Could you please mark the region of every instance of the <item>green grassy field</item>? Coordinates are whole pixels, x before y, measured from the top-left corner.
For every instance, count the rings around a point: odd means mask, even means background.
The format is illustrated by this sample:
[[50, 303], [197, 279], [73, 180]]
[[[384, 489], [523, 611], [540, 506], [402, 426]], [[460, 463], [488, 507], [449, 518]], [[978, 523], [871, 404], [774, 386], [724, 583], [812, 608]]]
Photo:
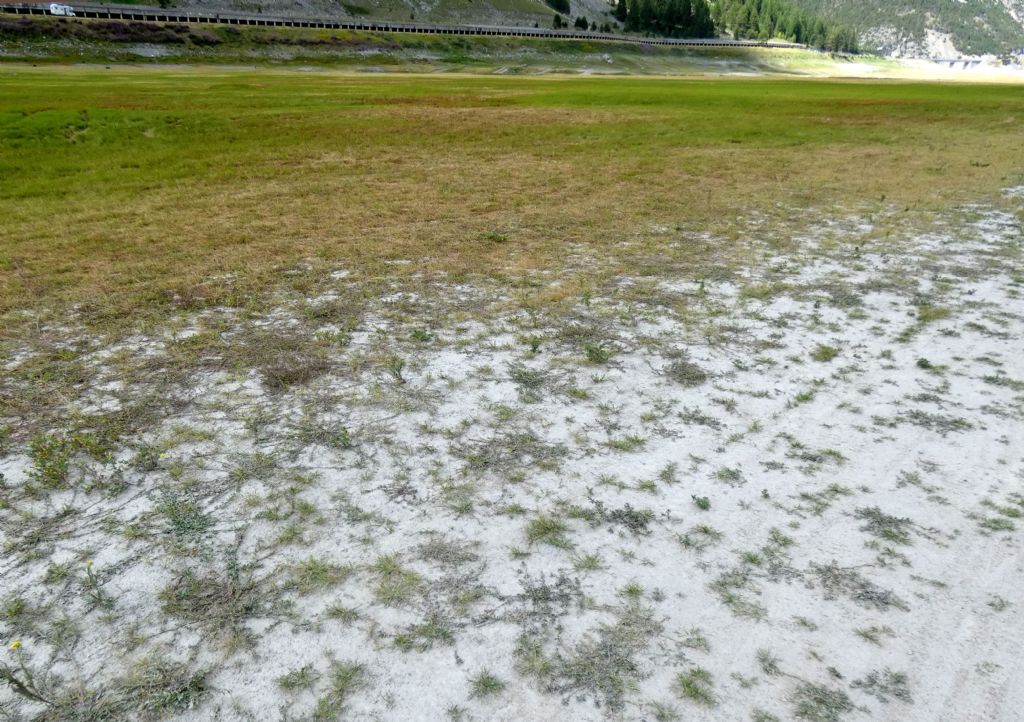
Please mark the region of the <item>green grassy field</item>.
[[921, 210], [990, 196], [1024, 169], [1024, 98], [1015, 87], [858, 82], [390, 76], [211, 69], [41, 68], [8, 65], [0, 69], [0, 215], [2, 219], [0, 308], [6, 314], [79, 304], [100, 316], [157, 307], [170, 291], [201, 300], [224, 301], [209, 279], [233, 273], [235, 288], [262, 288], [300, 261], [341, 265], [369, 275], [397, 272], [381, 261], [412, 258], [416, 270], [509, 274], [558, 262], [569, 243], [599, 248], [611, 259], [623, 238], [644, 239], [652, 227], [666, 224], [728, 236], [753, 212], [791, 224], [794, 215], [825, 218], [838, 207], [860, 208], [883, 201]]

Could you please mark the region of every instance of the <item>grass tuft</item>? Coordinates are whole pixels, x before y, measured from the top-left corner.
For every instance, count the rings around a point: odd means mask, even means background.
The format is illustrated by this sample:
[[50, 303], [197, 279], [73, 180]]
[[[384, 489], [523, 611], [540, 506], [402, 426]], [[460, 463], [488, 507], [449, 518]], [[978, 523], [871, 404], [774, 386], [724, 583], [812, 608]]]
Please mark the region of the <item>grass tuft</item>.
[[700, 667], [693, 667], [686, 671], [678, 673], [676, 680], [676, 690], [684, 698], [706, 706], [713, 706], [718, 703], [713, 691], [713, 680], [711, 674], [706, 670]]

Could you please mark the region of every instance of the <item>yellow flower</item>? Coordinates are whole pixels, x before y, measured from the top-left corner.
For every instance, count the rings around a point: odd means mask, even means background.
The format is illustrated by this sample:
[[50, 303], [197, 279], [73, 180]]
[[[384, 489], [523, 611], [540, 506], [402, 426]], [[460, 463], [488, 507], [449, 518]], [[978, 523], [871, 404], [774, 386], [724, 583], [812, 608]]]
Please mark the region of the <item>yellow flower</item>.
[[15, 640], [11, 642], [10, 647], [12, 650], [16, 650], [20, 648], [21, 644], [20, 640], [16, 639]]
[[161, 452], [158, 457], [160, 460], [164, 459], [167, 457], [167, 453], [165, 452]]
[[91, 568], [93, 565], [93, 561], [94, 560], [91, 559], [87, 560], [86, 565], [87, 568]]

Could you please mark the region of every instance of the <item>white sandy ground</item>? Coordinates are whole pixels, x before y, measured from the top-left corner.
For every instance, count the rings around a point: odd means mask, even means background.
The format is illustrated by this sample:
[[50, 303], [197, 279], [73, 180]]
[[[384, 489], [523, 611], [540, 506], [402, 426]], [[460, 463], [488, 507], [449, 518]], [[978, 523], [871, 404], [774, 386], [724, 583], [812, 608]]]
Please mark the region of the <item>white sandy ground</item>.
[[[1019, 84], [1024, 83], [1024, 64], [1017, 62], [1005, 64], [994, 56], [966, 58], [955, 52], [944, 56], [948, 61], [940, 63], [928, 58], [912, 57], [885, 57], [869, 55], [853, 56], [831, 56], [824, 53], [809, 56], [780, 53], [773, 57], [773, 61], [782, 72], [819, 77], [850, 78], [882, 78], [896, 80], [912, 80], [946, 82], [987, 83], [1002, 83]], [[960, 58], [959, 62], [948, 62]]]
[[[34, 463], [20, 446], [0, 460], [4, 491], [0, 600], [26, 598], [43, 621], [5, 618], [0, 633], [23, 647], [1, 653], [62, 676], [65, 686], [102, 691], [143, 659], [158, 654], [205, 671], [207, 690], [190, 709], [169, 712], [181, 720], [310, 719], [332, 659], [364, 664], [363, 683], [344, 700], [342, 718], [361, 720], [757, 720], [788, 719], [1012, 722], [1024, 711], [1024, 365], [1020, 219], [1007, 209], [963, 208], [929, 234], [877, 240], [867, 219], [836, 220], [782, 253], [767, 239], [753, 242], [747, 268], [709, 267], [700, 278], [663, 275], [625, 278], [559, 316], [517, 308], [514, 289], [487, 282], [405, 291], [370, 300], [346, 344], [331, 346], [331, 371], [306, 386], [270, 394], [254, 371], [201, 371], [177, 391], [178, 411], [144, 438], [162, 456], [144, 472], [127, 446], [110, 464], [77, 459], [72, 479], [123, 477], [127, 486], [117, 493], [65, 491], [34, 501], [19, 496]], [[253, 607], [239, 623], [249, 642], [229, 645], [230, 630], [172, 616], [160, 594], [185, 569], [226, 579], [233, 558], [256, 587]], [[176, 330], [149, 332], [122, 346], [156, 359], [178, 340], [216, 326], [227, 338], [246, 322], [235, 311], [182, 317]], [[286, 585], [295, 563], [312, 556], [347, 567], [349, 578], [302, 595]], [[385, 553], [416, 574], [409, 597], [388, 604], [376, 592], [382, 576], [371, 567]], [[192, 536], [175, 536], [161, 494], [192, 500], [212, 526]], [[305, 413], [322, 427], [349, 431], [348, 449], [296, 440], [296, 425]], [[116, 410], [137, 391], [118, 382], [114, 367], [84, 403]], [[696, 667], [709, 672], [713, 705], [682, 695], [677, 676]], [[114, 603], [111, 609], [91, 608], [81, 586], [88, 557]], [[306, 329], [300, 307], [285, 301], [252, 326]], [[565, 523], [560, 544], [527, 540], [527, 527], [541, 514]], [[313, 307], [351, 298], [359, 283], [339, 272]], [[308, 690], [284, 691], [276, 680], [309, 664], [322, 676]], [[705, 382], [687, 386], [666, 372], [683, 357], [708, 373]], [[428, 620], [449, 633], [401, 649], [402, 636]], [[470, 681], [486, 669], [505, 684], [494, 696], [473, 696]], [[74, 618], [81, 635], [61, 648], [53, 641], [53, 619]], [[0, 695], [13, 718], [44, 711], [6, 689]], [[44, 584], [48, 563], [71, 562], [70, 582]], [[831, 696], [828, 705], [800, 705], [809, 684]], [[607, 511], [651, 511], [634, 529]], [[51, 517], [45, 532], [28, 541], [28, 516]], [[535, 641], [549, 666], [528, 664], [523, 641]], [[358, 620], [342, 622], [326, 613], [333, 604], [358, 610]], [[403, 384], [386, 371], [388, 353], [404, 358]], [[587, 361], [580, 337], [612, 355]], [[872, 529], [865, 510], [877, 509], [890, 526]], [[839, 351], [830, 361], [810, 357], [821, 344]], [[11, 349], [8, 369], [25, 359], [26, 350]], [[607, 514], [580, 518], [598, 500]], [[329, 319], [313, 325], [334, 333], [342, 324]], [[671, 234], [665, 243], [711, 242]], [[427, 341], [409, 338], [415, 328], [430, 328]], [[930, 309], [948, 309], [948, 316], [923, 321]], [[872, 672], [891, 688], [871, 687]], [[68, 506], [81, 514], [56, 518]]]
[[[745, 56], [724, 57], [718, 54], [693, 51], [677, 55], [660, 54], [645, 56], [610, 48], [607, 52], [558, 54], [525, 46], [516, 50], [490, 51], [479, 49], [474, 56], [480, 65], [474, 73], [512, 74], [633, 75], [676, 77], [798, 77], [901, 80], [946, 82], [1024, 84], [1024, 63], [1019, 59], [1007, 63], [995, 56], [969, 57], [952, 63], [914, 57], [890, 57], [866, 54], [845, 56], [806, 50], [760, 50]], [[358, 65], [339, 70], [322, 64], [293, 65], [290, 72], [324, 72], [339, 73], [392, 72], [403, 67], [424, 73], [423, 63], [433, 64], [433, 70], [457, 75], [457, 67], [447, 63], [443, 53], [433, 50], [368, 48], [350, 51], [355, 55], [339, 54], [333, 49], [318, 53], [308, 48], [272, 47], [251, 51], [251, 56], [239, 57], [237, 65], [217, 65], [221, 70], [254, 68], [246, 62], [268, 59], [296, 61], [302, 57], [311, 62], [359, 58]], [[135, 64], [136, 57], [153, 58], [174, 55], [175, 49], [157, 44], [137, 44], [123, 48], [106, 63], [123, 71], [134, 68], [143, 73], [150, 64]], [[0, 58], [26, 62], [52, 55], [54, 51], [51, 46], [34, 42], [0, 44]], [[89, 69], [95, 64], [63, 65], [63, 73], [74, 73], [76, 68]], [[170, 63], [163, 63], [166, 68], [180, 67]], [[954, 53], [948, 59], [961, 57]], [[58, 54], [67, 55], [66, 48]]]

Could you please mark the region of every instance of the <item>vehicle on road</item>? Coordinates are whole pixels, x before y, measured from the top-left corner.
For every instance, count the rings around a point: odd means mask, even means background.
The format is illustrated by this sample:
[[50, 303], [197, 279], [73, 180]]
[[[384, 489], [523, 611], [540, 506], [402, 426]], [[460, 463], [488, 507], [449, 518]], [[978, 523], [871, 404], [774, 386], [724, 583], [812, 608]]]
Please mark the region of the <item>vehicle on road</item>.
[[49, 6], [50, 13], [53, 15], [60, 16], [75, 17], [74, 9], [70, 6], [56, 3], [51, 3]]

